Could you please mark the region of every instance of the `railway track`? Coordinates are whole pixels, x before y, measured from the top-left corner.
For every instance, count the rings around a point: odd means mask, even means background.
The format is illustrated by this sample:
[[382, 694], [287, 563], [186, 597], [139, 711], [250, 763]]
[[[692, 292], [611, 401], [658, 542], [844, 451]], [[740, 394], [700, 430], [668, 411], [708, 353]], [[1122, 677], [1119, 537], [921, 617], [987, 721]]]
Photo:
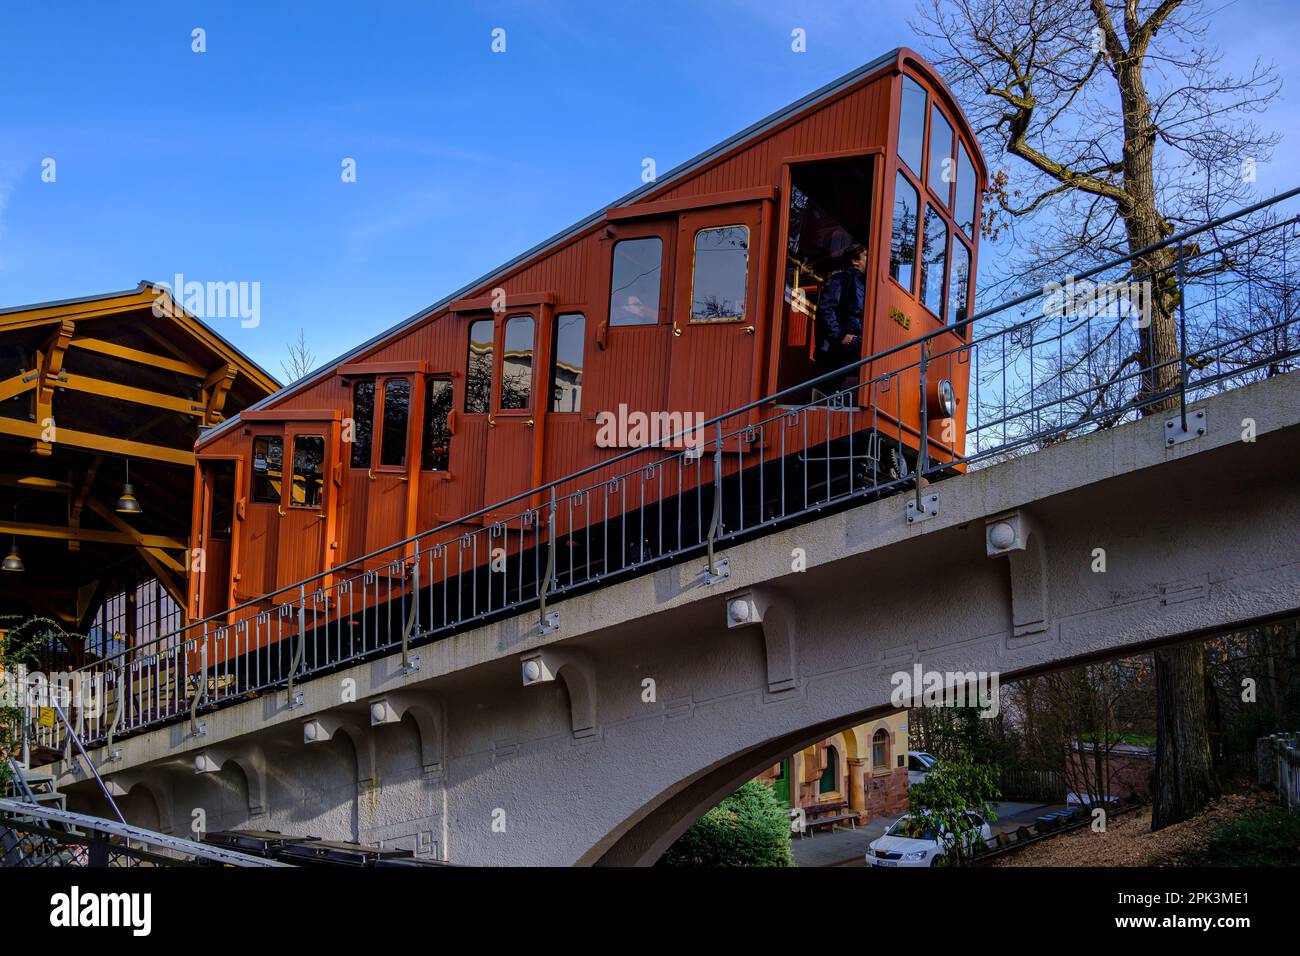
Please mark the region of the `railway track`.
[[[993, 844], [979, 852], [970, 861], [970, 865], [977, 866], [997, 858], [1008, 855], [1048, 839], [1089, 826], [1092, 822], [1092, 812], [1079, 806], [1071, 811], [1059, 811], [1039, 817], [1032, 826], [1023, 825], [1011, 833], [1005, 832], [997, 834]], [[1108, 820], [1137, 810], [1147, 804], [1139, 798], [1130, 797], [1123, 800], [1109, 801], [1105, 807]]]

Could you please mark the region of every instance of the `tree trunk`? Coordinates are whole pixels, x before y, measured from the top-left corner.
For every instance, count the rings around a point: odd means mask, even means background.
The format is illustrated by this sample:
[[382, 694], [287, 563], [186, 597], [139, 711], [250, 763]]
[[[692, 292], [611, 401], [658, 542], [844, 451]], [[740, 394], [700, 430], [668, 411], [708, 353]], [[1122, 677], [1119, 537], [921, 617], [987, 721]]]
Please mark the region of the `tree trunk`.
[[1203, 648], [1200, 642], [1191, 642], [1155, 651], [1154, 656], [1157, 705], [1157, 734], [1156, 789], [1152, 814], [1152, 829], [1156, 830], [1189, 818], [1203, 808], [1217, 792], [1212, 766], [1206, 725], [1205, 674]]

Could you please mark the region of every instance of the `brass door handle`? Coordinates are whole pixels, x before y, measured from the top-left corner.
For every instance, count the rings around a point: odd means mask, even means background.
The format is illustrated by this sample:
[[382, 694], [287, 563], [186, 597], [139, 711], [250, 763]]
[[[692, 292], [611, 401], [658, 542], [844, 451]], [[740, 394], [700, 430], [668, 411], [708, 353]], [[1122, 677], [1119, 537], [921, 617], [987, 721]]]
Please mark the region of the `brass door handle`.
[[489, 414], [488, 419], [487, 419], [489, 427], [496, 428], [497, 424], [496, 420]]
[[755, 333], [756, 329], [754, 325], [746, 325], [748, 326], [741, 327], [740, 331], [744, 334], [749, 334], [751, 335]]
[[368, 468], [367, 475], [368, 479], [372, 481], [377, 480], [373, 470], [373, 468]]
[[534, 418], [530, 418], [526, 420], [525, 425], [528, 427], [534, 427], [536, 423]]
[[673, 335], [679, 338], [682, 334], [682, 331], [678, 326], [674, 325], [673, 328]]
[[278, 504], [277, 509], [278, 514], [282, 517], [286, 516], [286, 512], [283, 506]]

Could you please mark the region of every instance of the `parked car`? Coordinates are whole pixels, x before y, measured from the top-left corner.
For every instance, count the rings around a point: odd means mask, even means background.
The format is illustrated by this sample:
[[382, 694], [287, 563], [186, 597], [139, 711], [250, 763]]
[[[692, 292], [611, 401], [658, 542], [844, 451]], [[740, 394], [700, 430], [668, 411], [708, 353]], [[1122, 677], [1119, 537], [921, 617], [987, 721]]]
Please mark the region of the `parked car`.
[[866, 853], [867, 866], [894, 867], [922, 867], [935, 865], [959, 839], [965, 847], [977, 845], [982, 839], [986, 844], [992, 841], [991, 827], [979, 813], [966, 812], [969, 828], [954, 836], [926, 815], [907, 814], [899, 819], [880, 837], [871, 843]]
[[918, 751], [908, 751], [908, 780], [909, 786], [923, 781], [926, 775], [937, 762], [937, 758], [927, 753]]

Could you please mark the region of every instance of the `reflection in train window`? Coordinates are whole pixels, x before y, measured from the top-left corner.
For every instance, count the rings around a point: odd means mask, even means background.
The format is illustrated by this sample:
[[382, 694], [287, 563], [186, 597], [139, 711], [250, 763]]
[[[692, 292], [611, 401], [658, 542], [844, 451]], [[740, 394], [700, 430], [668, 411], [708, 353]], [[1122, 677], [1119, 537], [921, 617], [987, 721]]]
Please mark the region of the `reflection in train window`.
[[406, 462], [406, 444], [409, 415], [410, 393], [410, 382], [404, 378], [391, 378], [384, 381], [384, 391], [380, 448], [380, 465], [386, 467], [403, 467]]
[[976, 180], [975, 169], [964, 145], [959, 140], [958, 147], [958, 154], [956, 196], [954, 215], [958, 225], [968, 237], [974, 237], [974, 229], [976, 197]]
[[695, 237], [691, 316], [691, 322], [731, 321], [743, 319], [745, 315], [749, 242], [749, 229], [742, 224], [698, 230]]
[[502, 410], [528, 409], [530, 402], [533, 358], [534, 322], [530, 315], [517, 315], [509, 318], [506, 322], [503, 340], [503, 356], [500, 404]]
[[655, 324], [658, 318], [662, 268], [662, 240], [656, 236], [618, 241], [614, 247], [612, 260], [609, 324], [613, 326], [625, 326]]
[[954, 240], [953, 242], [948, 299], [948, 310], [946, 319], [949, 324], [955, 324], [962, 321], [968, 317], [968, 303], [970, 272], [970, 252], [962, 241]]
[[946, 208], [949, 203], [950, 186], [956, 174], [952, 154], [953, 133], [952, 128], [936, 104], [932, 111], [932, 121], [930, 146], [928, 183], [930, 188]]
[[350, 451], [350, 466], [354, 468], [371, 468], [371, 457], [374, 411], [375, 383], [372, 378], [355, 382], [353, 387], [352, 432], [352, 439]]
[[472, 323], [470, 327], [467, 357], [465, 412], [470, 413], [485, 413], [490, 411], [490, 402], [492, 371], [492, 359], [494, 326], [492, 320], [480, 320]]
[[556, 316], [553, 356], [551, 374], [551, 412], [577, 412], [581, 410], [581, 400], [583, 372], [585, 319], [581, 313], [566, 313]]
[[431, 379], [426, 383], [421, 466], [424, 470], [447, 471], [449, 466], [449, 451], [451, 436], [448, 421], [452, 408], [452, 382], [448, 379]]
[[922, 160], [924, 139], [926, 95], [921, 86], [909, 77], [904, 76], [902, 80], [898, 143], [898, 156], [919, 177], [922, 173]]
[[293, 441], [293, 469], [290, 506], [317, 508], [321, 506], [323, 494], [323, 474], [325, 450], [325, 441], [322, 435], [296, 435]]
[[943, 218], [934, 206], [927, 204], [926, 208], [921, 265], [921, 300], [925, 307], [936, 316], [942, 316], [944, 290], [943, 286], [947, 254], [947, 226]]
[[279, 503], [281, 498], [281, 487], [283, 440], [281, 436], [257, 436], [253, 438], [252, 453], [252, 498], [255, 503]]
[[894, 212], [890, 248], [890, 275], [909, 291], [914, 290], [914, 277], [916, 254], [917, 205], [918, 199], [916, 189], [900, 171], [897, 176], [894, 204]]

